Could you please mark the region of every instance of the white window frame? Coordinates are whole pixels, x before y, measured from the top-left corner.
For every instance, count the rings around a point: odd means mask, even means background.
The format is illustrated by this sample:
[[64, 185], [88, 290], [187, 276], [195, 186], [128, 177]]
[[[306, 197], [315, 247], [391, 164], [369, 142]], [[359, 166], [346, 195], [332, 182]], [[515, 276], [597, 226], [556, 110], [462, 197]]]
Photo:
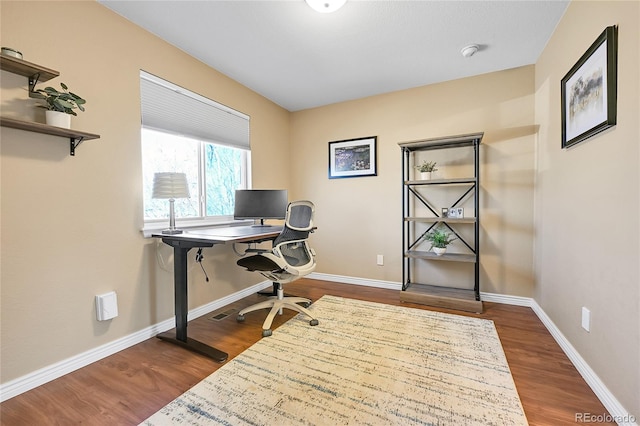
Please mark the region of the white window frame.
[[[240, 149], [244, 166], [244, 172], [241, 177], [243, 188], [251, 189], [251, 154], [249, 140], [249, 116], [232, 109], [181, 87], [141, 70], [140, 74], [141, 84], [146, 80], [169, 90], [164, 93], [170, 96], [182, 95], [199, 102], [194, 104], [196, 109], [200, 103], [232, 115], [236, 125], [241, 122], [236, 117], [246, 120], [246, 135], [242, 134], [244, 129], [231, 129], [231, 137], [224, 141], [219, 141], [213, 133], [209, 133], [209, 129], [202, 129], [196, 128], [196, 135], [186, 134], [178, 128], [167, 129], [145, 125], [145, 121], [150, 121], [143, 111], [141, 131], [145, 128], [170, 134], [188, 137], [200, 141], [198, 157], [199, 193], [198, 205], [201, 216], [186, 218], [176, 217], [176, 225], [181, 228], [188, 228], [245, 223], [251, 223], [251, 221], [237, 221], [233, 219], [233, 215], [215, 216], [206, 216], [206, 193], [205, 189], [206, 173], [204, 160], [205, 156], [206, 143], [222, 146], [227, 146]], [[168, 218], [160, 219], [147, 219], [143, 217], [144, 222], [143, 231], [144, 237], [150, 237], [152, 233], [167, 228], [168, 224]], [[163, 122], [162, 116], [158, 118], [151, 116], [151, 122]], [[141, 103], [144, 110], [144, 104], [143, 98], [145, 93], [141, 93]], [[197, 127], [199, 123], [195, 122], [191, 124]], [[164, 94], [160, 90], [160, 97]], [[181, 127], [181, 122], [176, 125]], [[167, 202], [167, 212], [169, 207]]]

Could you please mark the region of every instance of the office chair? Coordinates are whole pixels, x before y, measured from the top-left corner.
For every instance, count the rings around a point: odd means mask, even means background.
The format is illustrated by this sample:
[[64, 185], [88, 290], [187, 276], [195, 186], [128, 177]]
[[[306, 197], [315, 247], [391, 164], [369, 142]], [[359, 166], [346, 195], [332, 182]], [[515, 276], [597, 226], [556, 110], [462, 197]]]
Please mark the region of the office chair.
[[282, 313], [282, 308], [288, 308], [304, 314], [311, 318], [309, 324], [313, 326], [318, 325], [318, 321], [306, 308], [311, 303], [310, 299], [299, 297], [284, 297], [282, 284], [294, 281], [312, 272], [316, 266], [315, 253], [308, 245], [309, 232], [313, 232], [313, 218], [315, 207], [310, 201], [295, 201], [288, 204], [283, 230], [273, 242], [273, 248], [268, 250], [251, 249], [247, 252], [256, 252], [257, 254], [237, 260], [237, 264], [249, 271], [257, 271], [277, 285], [277, 296], [271, 297], [267, 300], [248, 307], [240, 311], [237, 318], [238, 323], [244, 321], [246, 313], [262, 309], [271, 308], [263, 324], [262, 337], [272, 336], [271, 324], [277, 313]]

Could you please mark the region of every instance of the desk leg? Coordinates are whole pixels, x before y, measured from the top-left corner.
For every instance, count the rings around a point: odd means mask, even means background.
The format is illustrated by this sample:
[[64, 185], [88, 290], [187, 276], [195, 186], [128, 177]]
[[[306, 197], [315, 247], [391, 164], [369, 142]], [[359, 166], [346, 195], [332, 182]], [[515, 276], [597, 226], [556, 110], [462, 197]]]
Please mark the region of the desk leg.
[[174, 300], [175, 306], [176, 328], [175, 334], [171, 332], [160, 333], [157, 337], [161, 339], [178, 345], [184, 348], [201, 354], [220, 362], [224, 362], [228, 358], [228, 354], [196, 340], [187, 337], [188, 294], [187, 279], [187, 254], [191, 247], [184, 247], [174, 246]]

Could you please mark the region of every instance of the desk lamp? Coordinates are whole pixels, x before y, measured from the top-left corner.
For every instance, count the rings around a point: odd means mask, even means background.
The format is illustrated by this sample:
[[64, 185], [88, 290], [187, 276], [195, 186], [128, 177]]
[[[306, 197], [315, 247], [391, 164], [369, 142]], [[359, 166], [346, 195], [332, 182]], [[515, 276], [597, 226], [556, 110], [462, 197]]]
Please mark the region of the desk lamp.
[[170, 223], [169, 228], [162, 231], [163, 234], [179, 234], [184, 231], [175, 228], [175, 219], [174, 202], [176, 198], [190, 198], [186, 175], [185, 173], [181, 173], [161, 172], [154, 175], [152, 199], [169, 199], [170, 207]]

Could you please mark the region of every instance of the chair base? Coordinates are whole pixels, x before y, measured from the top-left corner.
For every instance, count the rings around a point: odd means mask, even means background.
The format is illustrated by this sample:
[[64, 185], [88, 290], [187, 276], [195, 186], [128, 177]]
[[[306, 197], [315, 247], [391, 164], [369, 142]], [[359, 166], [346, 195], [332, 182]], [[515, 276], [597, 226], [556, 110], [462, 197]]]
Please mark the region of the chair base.
[[[266, 289], [258, 292], [256, 293], [262, 296], [277, 296], [278, 294], [278, 283], [273, 283], [273, 287], [271, 291]], [[295, 297], [295, 295], [284, 293], [284, 297]]]
[[271, 297], [270, 299], [248, 307], [242, 310], [238, 314], [237, 321], [240, 322], [244, 321], [244, 315], [247, 313], [263, 309], [271, 309], [262, 326], [263, 330], [262, 336], [265, 337], [272, 335], [271, 326], [276, 314], [282, 314], [282, 309], [287, 308], [307, 315], [311, 320], [309, 321], [310, 325], [314, 326], [319, 324], [319, 321], [305, 307], [298, 305], [301, 303], [307, 306], [311, 304], [311, 300], [300, 297]]

